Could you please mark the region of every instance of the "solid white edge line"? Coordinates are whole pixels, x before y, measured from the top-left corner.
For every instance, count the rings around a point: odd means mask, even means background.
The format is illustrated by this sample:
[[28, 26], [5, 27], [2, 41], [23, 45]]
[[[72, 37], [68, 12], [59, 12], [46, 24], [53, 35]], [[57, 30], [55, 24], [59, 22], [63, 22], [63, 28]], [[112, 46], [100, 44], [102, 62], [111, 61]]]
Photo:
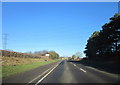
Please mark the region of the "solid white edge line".
[[[52, 68], [54, 67], [52, 65], [52, 67], [48, 69], [40, 75], [36, 77], [27, 83], [26, 85], [28, 85], [39, 78]], [[59, 63], [58, 62], [58, 64], [59, 64]]]
[[54, 67], [52, 67], [48, 69], [40, 75], [35, 78], [29, 82], [27, 82], [29, 83], [25, 85], [28, 85], [30, 83], [31, 83], [37, 79], [48, 71], [52, 68]]
[[37, 85], [38, 84], [48, 76], [59, 64], [58, 64], [51, 70], [43, 77], [34, 85]]

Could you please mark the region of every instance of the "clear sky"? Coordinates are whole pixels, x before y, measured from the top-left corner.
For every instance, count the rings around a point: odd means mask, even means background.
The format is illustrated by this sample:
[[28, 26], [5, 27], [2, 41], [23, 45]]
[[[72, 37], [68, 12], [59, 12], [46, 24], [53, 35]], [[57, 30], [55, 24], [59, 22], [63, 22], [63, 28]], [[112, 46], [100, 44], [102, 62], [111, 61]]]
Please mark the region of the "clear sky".
[[118, 12], [118, 3], [116, 2], [44, 2], [16, 2], [3, 2], [2, 13], [3, 19], [2, 23], [3, 27], [3, 34], [6, 33], [8, 34], [7, 45], [7, 49], [9, 49], [20, 52], [25, 52], [30, 51], [35, 52], [33, 51], [48, 50], [53, 50], [57, 52], [62, 56], [70, 56], [76, 53], [77, 52], [83, 52], [88, 39], [94, 31], [99, 31], [101, 28], [101, 26], [108, 22], [109, 22], [109, 18], [113, 16], [114, 14]]

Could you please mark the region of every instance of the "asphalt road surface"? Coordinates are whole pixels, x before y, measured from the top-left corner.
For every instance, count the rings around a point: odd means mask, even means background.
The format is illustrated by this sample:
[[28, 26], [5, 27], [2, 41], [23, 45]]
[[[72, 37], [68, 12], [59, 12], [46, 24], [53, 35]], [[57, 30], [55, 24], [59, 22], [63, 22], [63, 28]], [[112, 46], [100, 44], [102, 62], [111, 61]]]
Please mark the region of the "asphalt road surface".
[[62, 61], [54, 70], [53, 72], [52, 72], [45, 78], [40, 82], [38, 80], [38, 83], [118, 83], [118, 75], [114, 74], [112, 74], [98, 70], [94, 68], [86, 66], [72, 62], [64, 61]]
[[[72, 62], [64, 60], [62, 61], [51, 64], [41, 67], [36, 70], [35, 69], [28, 72], [23, 73], [19, 75], [17, 75], [4, 79], [3, 78], [3, 83], [26, 83], [28, 85], [31, 83], [34, 83], [34, 85], [37, 85], [41, 83], [118, 83], [119, 81], [118, 82], [119, 77], [118, 74], [114, 74], [99, 70], [95, 68], [83, 65], [79, 63]], [[44, 75], [41, 74], [45, 73], [44, 74]], [[44, 72], [43, 70], [44, 68]]]

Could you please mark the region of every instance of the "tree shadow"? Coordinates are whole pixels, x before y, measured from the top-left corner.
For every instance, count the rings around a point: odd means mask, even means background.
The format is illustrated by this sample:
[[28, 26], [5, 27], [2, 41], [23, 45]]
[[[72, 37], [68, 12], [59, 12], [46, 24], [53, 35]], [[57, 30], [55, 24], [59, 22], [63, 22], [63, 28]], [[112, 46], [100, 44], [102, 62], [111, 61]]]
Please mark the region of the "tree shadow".
[[78, 64], [82, 64], [80, 65], [92, 67], [97, 69], [103, 71], [110, 73], [116, 74], [120, 74], [120, 69], [119, 64], [118, 62], [117, 66], [111, 65], [111, 66], [106, 64], [105, 65], [103, 61], [102, 64], [98, 63], [94, 63], [93, 61], [93, 63], [88, 61], [89, 60], [85, 60], [75, 61], [69, 60], [66, 62], [72, 62]]

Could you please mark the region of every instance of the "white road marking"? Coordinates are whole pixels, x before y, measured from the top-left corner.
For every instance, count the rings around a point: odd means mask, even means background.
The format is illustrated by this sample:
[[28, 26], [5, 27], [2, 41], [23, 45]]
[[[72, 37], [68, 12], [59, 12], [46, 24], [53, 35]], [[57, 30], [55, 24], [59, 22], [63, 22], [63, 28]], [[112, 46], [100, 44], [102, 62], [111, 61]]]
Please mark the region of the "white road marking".
[[84, 69], [80, 68], [75, 64], [71, 63], [72, 64], [78, 68], [80, 70], [84, 72], [86, 72]]
[[[52, 67], [50, 68], [42, 73], [42, 74], [38, 76], [26, 84], [27, 85], [28, 85], [42, 76], [51, 69], [54, 67]], [[60, 63], [61, 62], [57, 63], [60, 64]]]
[[80, 68], [81, 71], [86, 72], [84, 69]]
[[59, 64], [58, 64], [51, 70], [43, 77], [34, 85], [37, 85], [38, 84], [48, 76]]
[[71, 61], [71, 65], [72, 63], [75, 67], [76, 65], [75, 63], [74, 65]]
[[72, 65], [77, 66], [75, 64]]
[[52, 67], [50, 68], [44, 72], [40, 75], [35, 78], [29, 82], [28, 83], [28, 84], [25, 85], [27, 85], [30, 83], [31, 83], [39, 78], [52, 68], [54, 67]]

